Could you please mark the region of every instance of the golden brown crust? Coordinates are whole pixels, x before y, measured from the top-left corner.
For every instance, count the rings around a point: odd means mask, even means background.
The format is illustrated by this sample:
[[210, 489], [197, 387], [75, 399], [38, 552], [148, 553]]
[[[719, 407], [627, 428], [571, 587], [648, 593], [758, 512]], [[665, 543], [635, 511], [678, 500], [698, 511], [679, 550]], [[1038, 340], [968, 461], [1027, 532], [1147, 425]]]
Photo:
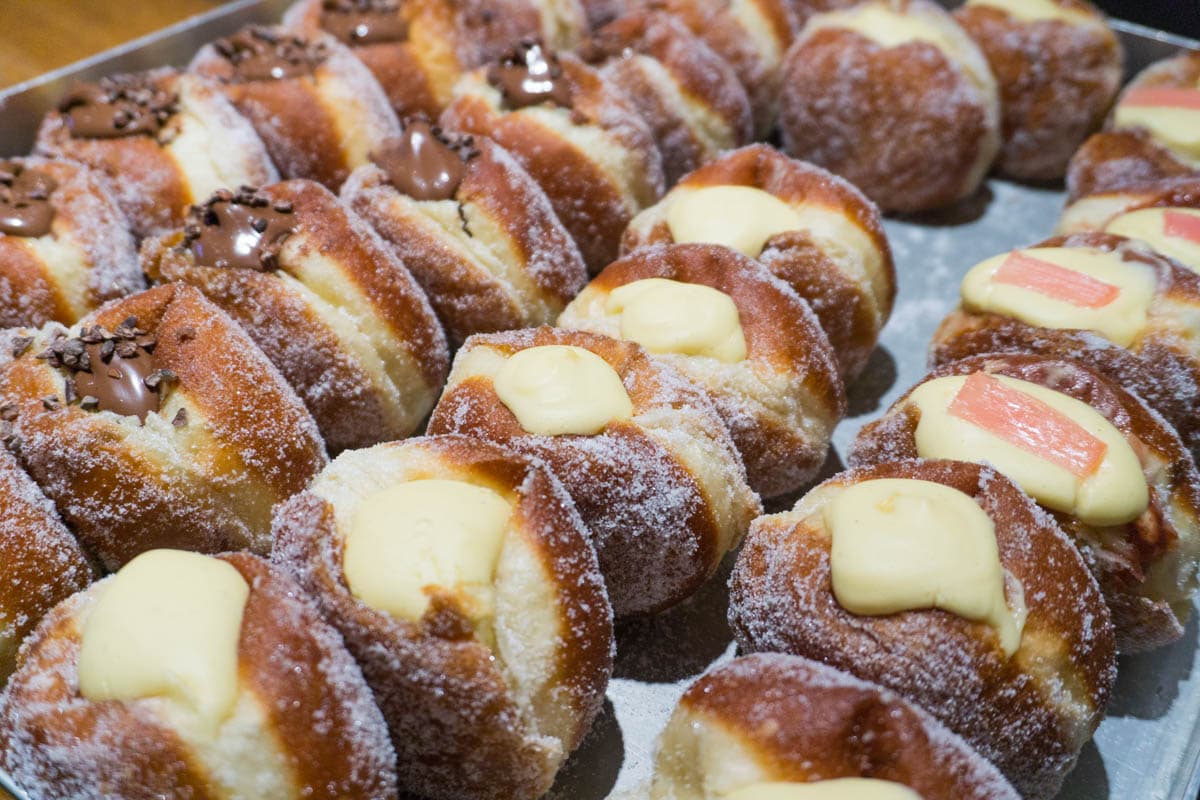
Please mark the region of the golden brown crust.
[[1008, 658], [990, 626], [939, 610], [914, 610], [887, 616], [856, 616], [840, 606], [832, 590], [829, 555], [831, 536], [816, 508], [760, 518], [752, 528], [731, 579], [730, 621], [742, 650], [786, 652], [818, 660], [894, 690], [924, 708], [980, 750], [1027, 797], [1053, 797], [1103, 715], [1116, 673], [1113, 631], [1101, 592], [1076, 549], [1050, 516], [1041, 510], [1013, 483], [985, 466], [949, 461], [890, 462], [841, 474], [813, 491], [827, 493], [868, 480], [898, 478], [940, 482], [974, 498], [994, 522], [1002, 567], [1021, 585], [1028, 614], [1019, 651]]
[[[77, 667], [83, 625], [96, 600], [96, 591], [77, 594], [54, 609], [31, 639], [7, 694], [0, 700], [0, 732], [4, 765], [34, 797], [74, 797], [80, 799], [151, 797], [198, 800], [217, 800], [227, 796], [203, 759], [158, 709], [156, 699], [122, 702], [92, 702], [79, 695]], [[284, 798], [395, 800], [395, 771], [383, 721], [357, 668], [339, 640], [289, 579], [253, 555], [233, 554], [220, 557], [235, 567], [250, 586], [239, 644], [240, 684], [257, 699], [267, 725], [261, 734], [265, 748], [281, 750], [295, 791]]]
[[[1052, 512], [1065, 531], [1073, 538], [1100, 584], [1112, 614], [1119, 650], [1124, 653], [1153, 649], [1180, 638], [1190, 602], [1172, 602], [1176, 596], [1190, 597], [1195, 590], [1197, 538], [1200, 527], [1200, 479], [1193, 460], [1174, 430], [1139, 398], [1103, 376], [1073, 362], [1025, 354], [998, 354], [972, 357], [938, 367], [922, 381], [982, 371], [1035, 383], [1086, 403], [1111, 422], [1128, 441], [1141, 462], [1150, 491], [1149, 508], [1137, 519], [1124, 525], [1095, 528], [1066, 513]], [[921, 412], [908, 402], [911, 389], [879, 420], [863, 428], [850, 451], [849, 462], [855, 467], [918, 457], [914, 434]]]
[[1171, 179], [1200, 180], [1200, 171], [1184, 163], [1168, 150], [1155, 142], [1145, 130], [1102, 131], [1088, 138], [1072, 157], [1067, 172], [1068, 203], [1096, 195], [1141, 190]]
[[1022, 180], [1052, 180], [1063, 176], [1071, 156], [1087, 135], [1099, 128], [1121, 85], [1123, 56], [1118, 39], [1093, 4], [1080, 0], [1055, 0], [1059, 7], [1086, 15], [1085, 19], [1024, 21], [997, 7], [977, 3], [956, 9], [955, 18], [981, 47], [997, 79], [1001, 97], [1003, 143], [998, 163], [1000, 171]]
[[356, 599], [346, 586], [332, 502], [308, 491], [280, 507], [276, 516], [277, 547], [273, 557], [298, 577], [359, 660], [390, 725], [404, 790], [431, 797], [537, 798], [546, 792], [565, 756], [578, 745], [600, 707], [612, 666], [612, 615], [587, 535], [564, 490], [546, 469], [510, 451], [466, 436], [420, 438], [384, 446], [397, 455], [408, 449], [434, 466], [417, 469], [421, 477], [460, 480], [488, 486], [514, 499], [517, 528], [527, 535], [553, 582], [563, 632], [555, 647], [553, 674], [545, 677], [555, 705], [575, 723], [558, 750], [533, 725], [528, 700], [518, 700], [491, 651], [471, 635], [472, 625], [451, 602], [429, 611], [419, 626], [375, 610]]
[[49, 409], [43, 399], [63, 396], [62, 374], [37, 358], [59, 329], [47, 328], [31, 348], [0, 372], [0, 398], [16, 405], [14, 428], [19, 458], [87, 547], [111, 570], [151, 547], [171, 547], [208, 552], [245, 548], [268, 551], [271, 505], [301, 490], [325, 462], [323, 445], [314, 423], [296, 395], [239, 326], [190, 287], [169, 284], [106, 305], [83, 322], [115, 329], [129, 316], [157, 336], [156, 363], [179, 376], [174, 389], [187, 409], [187, 423], [176, 428], [170, 420], [153, 413], [146, 427], [137, 427], [136, 418], [84, 411], [77, 403]]

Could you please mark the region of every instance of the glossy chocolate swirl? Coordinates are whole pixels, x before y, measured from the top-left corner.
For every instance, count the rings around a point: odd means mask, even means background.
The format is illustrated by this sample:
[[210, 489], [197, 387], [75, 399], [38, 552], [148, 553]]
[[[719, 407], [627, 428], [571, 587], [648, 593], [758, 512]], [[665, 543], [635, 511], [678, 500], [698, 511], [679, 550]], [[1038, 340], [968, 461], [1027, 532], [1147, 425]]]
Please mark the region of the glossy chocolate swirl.
[[489, 83], [500, 91], [507, 104], [515, 110], [548, 102], [564, 108], [572, 108], [573, 94], [571, 83], [565, 75], [558, 57], [538, 40], [526, 38], [499, 60], [488, 67], [487, 76]]
[[13, 236], [36, 238], [49, 233], [56, 212], [50, 198], [58, 184], [51, 175], [35, 168], [28, 168], [16, 161], [0, 161], [0, 233]]
[[348, 45], [363, 45], [406, 41], [408, 37], [408, 23], [400, 12], [400, 4], [394, 0], [323, 0], [320, 21], [321, 28]]
[[128, 74], [103, 78], [95, 83], [77, 83], [63, 97], [58, 107], [72, 136], [78, 138], [116, 138], [139, 135], [157, 135], [178, 109], [178, 94], [161, 89], [147, 74]]
[[387, 142], [379, 151], [372, 153], [371, 158], [385, 173], [389, 182], [400, 192], [420, 201], [436, 201], [453, 199], [466, 174], [467, 163], [480, 155], [471, 136], [451, 134], [423, 119], [410, 119], [405, 122], [402, 135]]
[[249, 187], [244, 187], [236, 193], [225, 190], [217, 192], [204, 205], [191, 207], [181, 247], [190, 250], [196, 265], [223, 268], [240, 268], [268, 272], [278, 268], [280, 251], [287, 237], [296, 229], [297, 223], [292, 203], [285, 201], [275, 201], [264, 193]]
[[311, 42], [301, 37], [260, 26], [250, 26], [235, 34], [214, 43], [215, 50], [233, 66], [235, 81], [262, 81], [301, 77], [311, 75], [328, 56], [327, 48], [320, 42]]

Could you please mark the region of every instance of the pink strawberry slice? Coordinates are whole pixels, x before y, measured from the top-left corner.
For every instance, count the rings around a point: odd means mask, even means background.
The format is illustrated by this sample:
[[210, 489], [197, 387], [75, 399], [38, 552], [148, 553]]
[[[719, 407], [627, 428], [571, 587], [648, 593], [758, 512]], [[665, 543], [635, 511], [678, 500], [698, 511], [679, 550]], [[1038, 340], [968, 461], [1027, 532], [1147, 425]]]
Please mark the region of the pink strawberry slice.
[[1016, 286], [1084, 308], [1099, 308], [1109, 305], [1120, 296], [1121, 288], [1088, 275], [1039, 259], [1015, 251], [1007, 257], [992, 277], [994, 282]]

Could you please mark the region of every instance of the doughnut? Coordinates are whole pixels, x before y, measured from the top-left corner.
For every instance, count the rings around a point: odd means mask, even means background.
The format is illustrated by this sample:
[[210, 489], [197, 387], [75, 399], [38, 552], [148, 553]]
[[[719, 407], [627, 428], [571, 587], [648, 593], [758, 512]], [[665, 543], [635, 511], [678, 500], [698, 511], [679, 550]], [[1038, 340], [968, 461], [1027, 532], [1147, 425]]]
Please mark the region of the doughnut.
[[129, 226], [102, 179], [82, 164], [31, 157], [0, 160], [0, 327], [37, 327], [52, 321], [70, 325], [106, 301], [143, 289], [145, 285], [138, 263], [136, 250]]
[[29, 640], [6, 693], [0, 697], [0, 763], [32, 797], [114, 800], [209, 798], [271, 798], [275, 800], [394, 800], [397, 792], [393, 753], [382, 717], [359, 670], [339, 638], [291, 579], [259, 558], [244, 552], [213, 557], [175, 550], [154, 550], [138, 556], [119, 572], [55, 606]]
[[445, 390], [429, 421], [429, 434], [462, 433], [493, 441], [545, 461], [569, 492], [592, 536], [614, 611], [618, 617], [656, 613], [684, 600], [711, 576], [726, 553], [735, 548], [762, 506], [749, 486], [732, 440], [704, 392], [635, 344], [587, 332], [545, 328], [473, 336], [459, 349]]
[[[368, 162], [368, 154], [400, 130], [386, 94], [367, 67], [330, 34], [296, 35], [283, 29], [252, 25], [200, 49], [188, 68], [217, 82], [230, 101], [255, 127], [283, 178], [309, 178], [336, 191], [352, 170]], [[235, 189], [243, 184], [260, 185], [270, 180], [226, 182], [223, 188]]]
[[183, 229], [143, 244], [142, 255], [145, 271], [154, 280], [192, 285], [245, 329], [305, 402], [332, 453], [411, 435], [431, 411], [449, 368], [449, 354], [444, 334], [420, 287], [383, 241], [359, 218], [322, 185], [308, 180], [291, 180], [257, 190], [221, 191], [192, 211]]
[[833, 351], [807, 303], [755, 261], [725, 247], [700, 243], [643, 248], [605, 268], [570, 304], [559, 319], [558, 325], [638, 342], [656, 359], [663, 361], [707, 392], [728, 429], [745, 465], [750, 486], [764, 498], [794, 492], [816, 475], [826, 458], [833, 429], [846, 412], [846, 400]]
[[1182, 634], [1196, 586], [1197, 559], [1200, 555], [1200, 475], [1177, 434], [1139, 398], [1103, 376], [1071, 361], [1024, 354], [976, 356], [939, 367], [893, 405], [883, 418], [863, 428], [848, 455], [852, 467], [908, 458], [950, 458], [985, 461], [1016, 482], [1053, 516], [1073, 539], [1098, 580], [1112, 614], [1118, 649], [1124, 653], [1144, 651], [1176, 641]]
[[1166, 192], [1129, 208], [1123, 213], [1109, 220], [1103, 229], [1106, 233], [1127, 237], [1146, 244], [1158, 253], [1171, 259], [1196, 274], [1200, 274], [1200, 182], [1190, 186], [1187, 192]]
[[[535, 40], [525, 39], [500, 59], [464, 75], [454, 89], [455, 98], [440, 120], [447, 129], [488, 137], [509, 151], [544, 189], [560, 219], [575, 240], [591, 272], [596, 273], [616, 257], [621, 233], [635, 214], [658, 199], [665, 187], [661, 159], [649, 128], [619, 90], [588, 65], [570, 53], [555, 53]], [[532, 80], [530, 76], [548, 75], [550, 79]]]
[[[18, 646], [35, 628], [43, 616], [61, 601], [90, 584], [96, 575], [94, 569], [74, 538], [65, 527], [54, 508], [7, 450], [0, 449], [0, 545], [4, 568], [0, 584], [0, 688], [14, 671]], [[0, 427], [6, 425], [7, 407], [0, 408]]]
[[[1126, 213], [1147, 208], [1200, 208], [1200, 171], [1195, 173], [1149, 180], [1145, 182], [1119, 186], [1113, 189], [1079, 197], [1068, 202], [1057, 226], [1057, 233], [1066, 234], [1103, 230], [1117, 217]], [[1111, 134], [1111, 136], [1122, 136], [1126, 134]], [[1161, 244], [1167, 243], [1152, 237]], [[1167, 252], [1172, 248], [1167, 244]]]
[[814, 661], [784, 654], [757, 654], [741, 657], [710, 670], [685, 690], [659, 742], [650, 800], [823, 800], [1018, 800], [1019, 796], [994, 767], [923, 710], [890, 691]]
[[802, 28], [809, 18], [816, 14], [848, 8], [856, 4], [861, 0], [788, 0], [798, 22]]
[[[962, 282], [962, 304], [944, 320], [933, 338], [930, 362], [936, 366], [969, 356], [1001, 352], [1027, 352], [1079, 362], [1136, 392], [1175, 426], [1187, 446], [1200, 449], [1200, 420], [1194, 412], [1200, 400], [1200, 329], [1195, 321], [1200, 304], [1200, 275], [1145, 248], [1141, 243], [1110, 234], [1088, 233], [1050, 239], [1033, 247], [995, 256], [972, 268]], [[1116, 348], [1084, 339], [1083, 332], [1093, 333]], [[1059, 330], [1074, 336], [1057, 337]]]
[[1021, 180], [1048, 181], [1063, 178], [1070, 158], [1086, 137], [1100, 127], [1122, 83], [1123, 55], [1121, 44], [1101, 13], [1089, 0], [970, 0], [955, 11], [954, 17], [983, 51], [997, 80], [1002, 105], [1002, 146], [996, 167], [1007, 175]]
[[1155, 143], [1145, 129], [1100, 132], [1090, 137], [1071, 158], [1067, 174], [1068, 203], [1058, 230], [1067, 233], [1096, 228], [1101, 224], [1093, 220], [1106, 220], [1141, 195], [1152, 194], [1167, 186], [1200, 182], [1200, 170], [1183, 163], [1163, 147]]
[[112, 194], [139, 239], [179, 225], [189, 205], [201, 201], [218, 188], [275, 181], [279, 177], [262, 140], [211, 80], [196, 75], [163, 68], [146, 72], [110, 76], [93, 83], [76, 83], [64, 94], [56, 109], [46, 115], [37, 133], [35, 153], [49, 158], [82, 162], [107, 178]]
[[681, 177], [725, 151], [751, 142], [755, 129], [748, 94], [729, 64], [670, 13], [642, 9], [625, 15], [595, 32], [578, 53], [631, 99], [652, 131], [661, 154], [668, 186], [676, 183]]
[[773, 131], [778, 113], [781, 62], [799, 27], [788, 0], [627, 0], [632, 7], [645, 6], [664, 10], [676, 16], [711, 48], [728, 62], [748, 92], [755, 120], [755, 138], [763, 139]]
[[990, 760], [1026, 798], [1053, 798], [1103, 716], [1116, 675], [1114, 632], [1103, 596], [1078, 551], [1055, 521], [1010, 481], [988, 467], [956, 461], [900, 461], [846, 472], [821, 484], [787, 512], [756, 519], [731, 576], [730, 622], [742, 652], [781, 652], [812, 658], [893, 690], [931, 713]]
[[453, 346], [459, 346], [470, 334], [550, 324], [587, 280], [587, 270], [577, 247], [541, 187], [507, 151], [486, 137], [461, 135], [417, 118], [405, 119], [401, 138], [389, 141], [373, 155], [373, 163], [355, 170], [341, 190], [342, 200], [376, 229], [423, 287]]
[[793, 156], [810, 161], [850, 180], [887, 212], [913, 212], [943, 207], [977, 191], [1000, 147], [1000, 105], [996, 81], [981, 50], [941, 7], [927, 0], [869, 0], [854, 7], [812, 16], [784, 59], [779, 123], [785, 148]]
[[725, 245], [759, 261], [790, 286], [811, 305], [834, 348], [843, 378], [849, 383], [861, 373], [892, 310], [896, 289], [896, 276], [889, 245], [877, 207], [850, 183], [820, 168], [788, 157], [766, 144], [756, 144], [727, 153], [682, 179], [660, 202], [635, 217], [623, 237], [621, 250], [626, 254], [646, 245], [699, 242]]
[[390, 443], [341, 455], [316, 478], [308, 490], [279, 506], [275, 518], [276, 546], [272, 559], [298, 578], [358, 660], [388, 722], [397, 752], [401, 789], [424, 798], [535, 799], [547, 793], [559, 768], [588, 730], [603, 701], [612, 666], [612, 613], [587, 532], [566, 491], [543, 465], [498, 446], [464, 436], [437, 436]]
[[1174, 157], [1180, 163], [1200, 170], [1200, 56], [1200, 52], [1184, 52], [1177, 56], [1154, 63], [1138, 74], [1122, 92], [1113, 110], [1109, 125], [1110, 130], [1140, 130], [1148, 133], [1152, 141]]
[[269, 553], [271, 505], [303, 489], [325, 463], [323, 441], [299, 398], [242, 329], [192, 287], [171, 283], [108, 304], [70, 329], [52, 323], [13, 340], [13, 360], [0, 370], [0, 400], [10, 427], [6, 441], [88, 551], [112, 571], [145, 550], [164, 547], [210, 552], [238, 549]]

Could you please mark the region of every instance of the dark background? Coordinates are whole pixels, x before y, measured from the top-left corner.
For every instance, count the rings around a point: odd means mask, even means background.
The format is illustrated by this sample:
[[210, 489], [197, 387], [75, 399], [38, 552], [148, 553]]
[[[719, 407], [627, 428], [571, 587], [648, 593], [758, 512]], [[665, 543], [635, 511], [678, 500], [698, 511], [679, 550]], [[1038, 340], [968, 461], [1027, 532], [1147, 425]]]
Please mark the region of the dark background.
[[1121, 18], [1200, 39], [1200, 0], [1092, 0], [1112, 16]]

